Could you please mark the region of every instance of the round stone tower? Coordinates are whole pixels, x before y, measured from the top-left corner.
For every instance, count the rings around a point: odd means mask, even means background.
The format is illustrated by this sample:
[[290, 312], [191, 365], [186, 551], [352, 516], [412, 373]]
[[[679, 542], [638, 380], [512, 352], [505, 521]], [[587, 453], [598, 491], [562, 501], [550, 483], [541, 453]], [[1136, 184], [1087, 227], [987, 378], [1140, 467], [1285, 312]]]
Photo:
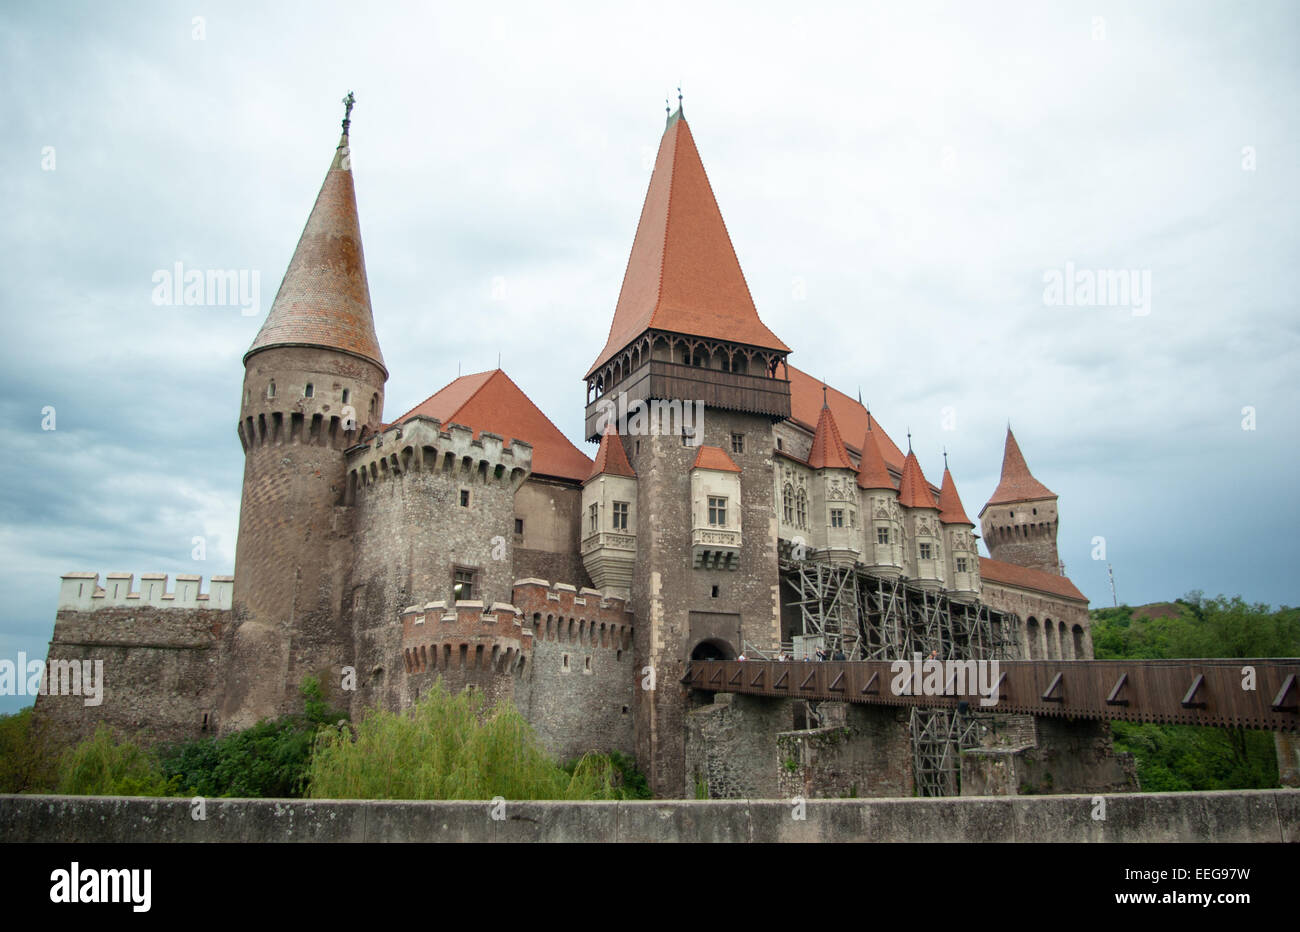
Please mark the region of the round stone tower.
[[348, 118], [338, 147], [267, 319], [244, 358], [245, 372], [238, 429], [245, 461], [233, 597], [233, 629], [227, 645], [229, 678], [221, 719], [222, 730], [246, 727], [263, 717], [284, 714], [297, 706], [297, 688], [305, 675], [316, 675], [336, 704], [344, 704], [339, 689], [343, 667], [351, 662], [350, 606], [347, 602], [351, 556], [351, 514], [345, 503], [345, 449], [381, 427], [386, 370], [374, 330], [349, 154]]

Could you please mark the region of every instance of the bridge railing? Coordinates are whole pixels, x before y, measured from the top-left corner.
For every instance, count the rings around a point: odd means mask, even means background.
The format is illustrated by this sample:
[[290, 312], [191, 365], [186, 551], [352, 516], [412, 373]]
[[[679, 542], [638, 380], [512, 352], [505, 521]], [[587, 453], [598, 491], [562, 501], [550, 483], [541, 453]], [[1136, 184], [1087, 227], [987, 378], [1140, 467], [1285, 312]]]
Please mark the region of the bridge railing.
[[691, 661], [683, 683], [694, 689], [775, 697], [1048, 716], [1260, 729], [1293, 732], [1300, 731], [1300, 659], [948, 661], [915, 659], [906, 661], [807, 662], [741, 661]]

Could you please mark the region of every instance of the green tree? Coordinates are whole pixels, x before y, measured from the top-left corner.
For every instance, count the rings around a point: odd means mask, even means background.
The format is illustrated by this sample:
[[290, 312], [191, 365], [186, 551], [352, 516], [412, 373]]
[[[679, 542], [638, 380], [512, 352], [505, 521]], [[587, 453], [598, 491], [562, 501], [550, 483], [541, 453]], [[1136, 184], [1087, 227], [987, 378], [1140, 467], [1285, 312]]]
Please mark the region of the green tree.
[[57, 754], [52, 753], [46, 736], [34, 720], [33, 707], [29, 706], [16, 713], [0, 716], [0, 793], [37, 793], [54, 791], [58, 780]]

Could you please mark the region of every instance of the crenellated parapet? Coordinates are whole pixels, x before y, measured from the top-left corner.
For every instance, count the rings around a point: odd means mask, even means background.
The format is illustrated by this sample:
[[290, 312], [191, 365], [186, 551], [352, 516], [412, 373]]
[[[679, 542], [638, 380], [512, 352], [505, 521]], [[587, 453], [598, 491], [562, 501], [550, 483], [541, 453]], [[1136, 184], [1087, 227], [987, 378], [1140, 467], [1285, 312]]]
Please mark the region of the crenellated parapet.
[[146, 606], [163, 609], [199, 609], [226, 610], [231, 608], [234, 576], [211, 576], [207, 593], [202, 591], [202, 579], [200, 575], [178, 574], [175, 579], [175, 588], [169, 591], [167, 573], [141, 573], [138, 590], [134, 585], [134, 575], [129, 573], [107, 573], [103, 587], [99, 583], [99, 574], [91, 572], [70, 572], [61, 577], [58, 611], [94, 611], [99, 609]]
[[530, 578], [514, 581], [513, 603], [532, 627], [538, 641], [558, 641], [617, 651], [631, 649], [634, 629], [632, 610], [622, 598], [604, 598], [599, 590], [588, 588], [578, 588], [566, 583], [551, 583], [541, 579]]
[[402, 612], [402, 649], [404, 666], [408, 674], [455, 671], [512, 674], [521, 672], [531, 654], [533, 633], [525, 624], [521, 613], [514, 605], [497, 602], [487, 608], [478, 600], [459, 600], [449, 605], [444, 601], [431, 601], [422, 606], [410, 606]]
[[417, 415], [402, 423], [383, 430], [364, 443], [347, 450], [348, 502], [384, 480], [410, 474], [440, 475], [461, 484], [496, 484], [516, 491], [532, 471], [532, 445], [519, 439], [507, 444], [501, 436], [483, 430], [476, 439], [472, 428], [450, 422], [445, 429], [438, 419]]
[[326, 447], [341, 451], [353, 446], [362, 433], [354, 414], [344, 415], [305, 410], [301, 399], [297, 407], [280, 410], [269, 410], [246, 413], [237, 425], [237, 433], [245, 453], [264, 446], [304, 445]]

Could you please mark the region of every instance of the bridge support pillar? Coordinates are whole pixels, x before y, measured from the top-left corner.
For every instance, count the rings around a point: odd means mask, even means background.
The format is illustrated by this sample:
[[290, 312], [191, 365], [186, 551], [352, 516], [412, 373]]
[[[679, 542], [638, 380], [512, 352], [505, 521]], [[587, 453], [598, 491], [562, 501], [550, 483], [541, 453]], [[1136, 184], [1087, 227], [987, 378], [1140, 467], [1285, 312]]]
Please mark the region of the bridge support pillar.
[[1279, 782], [1282, 787], [1300, 787], [1300, 734], [1281, 732], [1275, 732], [1274, 736], [1279, 776]]
[[993, 716], [980, 737], [982, 746], [963, 750], [961, 756], [961, 796], [1000, 796], [1079, 793], [1111, 793], [1136, 792], [1139, 788], [1132, 754], [1114, 752], [1108, 722], [1024, 716]]

